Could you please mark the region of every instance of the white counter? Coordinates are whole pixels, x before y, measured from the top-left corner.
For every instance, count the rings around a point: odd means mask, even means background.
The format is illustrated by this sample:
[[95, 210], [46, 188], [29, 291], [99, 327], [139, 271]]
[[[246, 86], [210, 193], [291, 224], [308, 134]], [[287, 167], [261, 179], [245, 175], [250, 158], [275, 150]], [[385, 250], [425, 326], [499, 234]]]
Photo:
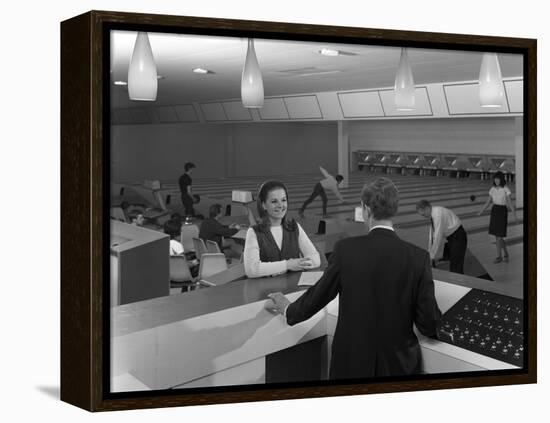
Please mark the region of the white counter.
[[[228, 286], [211, 288], [194, 296], [186, 294], [147, 301], [120, 309], [113, 322], [113, 335], [111, 341], [111, 352], [112, 392], [151, 389], [181, 388], [265, 383], [265, 357], [269, 355], [301, 343], [327, 335], [330, 361], [330, 346], [336, 325], [338, 310], [337, 298], [309, 320], [290, 327], [281, 315], [274, 315], [264, 309], [266, 300], [254, 300], [254, 295], [265, 299], [265, 292], [273, 292], [271, 288], [264, 292], [252, 293], [262, 283], [258, 280], [234, 282], [235, 288]], [[515, 366], [448, 344], [418, 335], [423, 353], [425, 373], [436, 373], [510, 369]], [[235, 306], [224, 305], [222, 309], [209, 313], [186, 316], [184, 307], [194, 299], [207, 301], [210, 294], [213, 303], [215, 294], [226, 300], [229, 293], [237, 291], [249, 302]], [[435, 294], [442, 312], [446, 311], [471, 289], [440, 281], [435, 281]], [[287, 296], [292, 302], [304, 292], [289, 292]], [[264, 283], [276, 283], [276, 278], [271, 278]]]

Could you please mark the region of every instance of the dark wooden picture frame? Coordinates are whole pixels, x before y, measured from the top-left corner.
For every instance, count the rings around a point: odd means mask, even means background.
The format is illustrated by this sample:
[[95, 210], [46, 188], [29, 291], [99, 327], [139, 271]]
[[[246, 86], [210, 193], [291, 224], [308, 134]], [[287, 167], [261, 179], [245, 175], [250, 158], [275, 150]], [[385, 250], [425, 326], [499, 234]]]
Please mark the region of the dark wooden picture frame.
[[[536, 40], [511, 38], [310, 25], [95, 11], [61, 22], [61, 307], [61, 400], [91, 411], [96, 411], [301, 398], [516, 384], [535, 383], [537, 374], [536, 303], [536, 125], [536, 83], [537, 77]], [[232, 35], [316, 41], [322, 39], [334, 42], [388, 45], [504, 52], [524, 54], [524, 185], [526, 189], [524, 277], [524, 307], [526, 319], [526, 366], [518, 371], [493, 371], [470, 375], [424, 375], [410, 379], [380, 379], [367, 383], [311, 385], [306, 384], [283, 387], [245, 387], [164, 394], [110, 395], [105, 380], [106, 360], [109, 356], [108, 343], [109, 323], [105, 317], [109, 302], [109, 293], [104, 289], [105, 265], [104, 239], [109, 233], [109, 218], [105, 202], [106, 169], [108, 154], [103, 143], [109, 115], [103, 100], [108, 72], [105, 64], [106, 30], [123, 27], [132, 30], [190, 31], [200, 34]]]

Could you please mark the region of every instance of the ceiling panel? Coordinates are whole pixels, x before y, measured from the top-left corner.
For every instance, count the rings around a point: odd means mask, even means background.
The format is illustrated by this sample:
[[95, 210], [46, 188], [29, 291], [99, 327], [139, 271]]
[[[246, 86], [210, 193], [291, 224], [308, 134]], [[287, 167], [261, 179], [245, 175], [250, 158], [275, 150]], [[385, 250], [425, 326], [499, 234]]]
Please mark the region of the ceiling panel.
[[489, 114], [507, 113], [509, 112], [507, 100], [505, 96], [502, 106], [498, 107], [481, 107], [479, 96], [479, 83], [460, 83], [462, 84], [443, 85], [444, 90], [450, 116], [451, 115]]
[[395, 105], [395, 90], [380, 90], [379, 92], [384, 110], [386, 116], [428, 116], [433, 115], [428, 94], [426, 87], [417, 87], [415, 90], [415, 106], [414, 110], [406, 111], [398, 110]]
[[506, 93], [508, 100], [510, 108], [510, 112], [515, 113], [523, 113], [523, 80], [516, 81], [506, 81], [504, 82]]
[[363, 91], [365, 92], [342, 93], [337, 93], [342, 111], [342, 115], [346, 118], [380, 117], [384, 116], [384, 111], [379, 96], [378, 91]]
[[322, 118], [322, 115], [316, 95], [308, 95], [310, 96], [305, 96], [285, 97], [284, 100], [288, 113], [291, 119], [318, 119]]
[[284, 102], [282, 98], [265, 98], [263, 107], [258, 110], [261, 120], [274, 120], [289, 119], [289, 115], [285, 106]]

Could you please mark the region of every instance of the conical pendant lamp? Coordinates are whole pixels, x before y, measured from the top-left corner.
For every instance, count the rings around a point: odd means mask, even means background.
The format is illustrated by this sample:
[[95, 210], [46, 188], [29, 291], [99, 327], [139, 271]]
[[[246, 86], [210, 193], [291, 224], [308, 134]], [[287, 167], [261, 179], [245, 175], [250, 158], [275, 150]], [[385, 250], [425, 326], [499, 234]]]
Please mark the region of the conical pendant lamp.
[[479, 98], [481, 107], [485, 107], [489, 108], [494, 107], [502, 107], [504, 99], [504, 88], [501, 71], [498, 58], [496, 53], [484, 53], [482, 60], [479, 77]]
[[243, 106], [247, 108], [259, 108], [263, 107], [264, 99], [264, 92], [262, 76], [255, 52], [253, 40], [249, 38], [246, 58], [241, 81], [241, 97]]
[[413, 75], [409, 62], [406, 48], [402, 48], [400, 60], [396, 75], [394, 88], [395, 92], [395, 103], [396, 109], [404, 111], [409, 110], [414, 110], [415, 106], [415, 91]]
[[147, 33], [139, 32], [135, 44], [129, 67], [128, 76], [128, 87], [129, 97], [131, 100], [146, 101], [155, 101], [157, 96], [158, 83], [156, 66]]

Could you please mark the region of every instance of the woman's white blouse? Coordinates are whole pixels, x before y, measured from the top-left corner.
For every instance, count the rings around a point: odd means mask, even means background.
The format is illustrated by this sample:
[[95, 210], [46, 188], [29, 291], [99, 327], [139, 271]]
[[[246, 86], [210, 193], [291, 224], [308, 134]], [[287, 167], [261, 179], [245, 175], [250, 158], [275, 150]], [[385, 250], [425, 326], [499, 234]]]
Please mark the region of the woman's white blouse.
[[498, 205], [508, 205], [507, 204], [506, 200], [507, 196], [511, 196], [511, 192], [509, 188], [507, 186], [501, 187], [494, 187], [494, 186], [489, 190], [489, 194], [493, 203], [493, 204]]
[[[253, 228], [249, 228], [247, 232], [244, 251], [244, 266], [246, 275], [251, 278], [269, 276], [286, 273], [287, 269], [286, 260], [271, 262], [264, 262], [260, 261], [260, 252], [257, 238]], [[300, 251], [303, 257], [311, 259], [314, 268], [320, 266], [320, 257], [318, 252], [313, 244], [301, 226], [297, 224], [299, 232], [298, 238]], [[281, 250], [283, 233], [282, 226], [270, 226], [271, 233], [279, 249]]]

